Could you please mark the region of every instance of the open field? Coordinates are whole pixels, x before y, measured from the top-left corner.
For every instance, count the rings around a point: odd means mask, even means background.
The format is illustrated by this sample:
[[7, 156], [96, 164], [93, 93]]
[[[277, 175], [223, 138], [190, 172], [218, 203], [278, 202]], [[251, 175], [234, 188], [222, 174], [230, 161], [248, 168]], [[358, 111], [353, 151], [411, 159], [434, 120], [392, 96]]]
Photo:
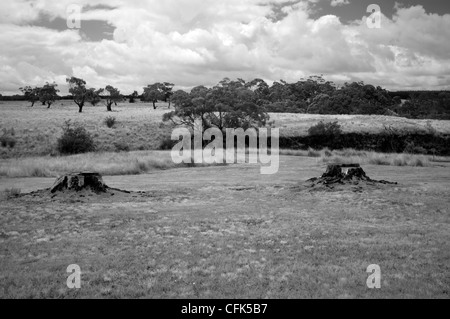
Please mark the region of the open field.
[[[13, 129], [17, 142], [13, 149], [0, 148], [0, 298], [115, 298], [442, 298], [450, 298], [450, 222], [449, 213], [450, 164], [448, 159], [404, 154], [381, 154], [348, 150], [336, 151], [282, 151], [279, 174], [260, 176], [259, 166], [244, 164], [204, 167], [179, 167], [171, 163], [169, 152], [153, 151], [172, 129], [160, 122], [167, 108], [153, 110], [149, 104], [123, 104], [108, 114], [104, 107], [87, 107], [81, 115], [71, 102], [59, 102], [51, 110], [38, 105], [30, 109], [26, 103], [0, 104], [0, 128]], [[345, 131], [377, 131], [390, 123], [397, 128], [427, 129], [427, 121], [412, 121], [396, 118], [353, 116], [323, 116], [271, 114], [282, 134], [305, 134], [307, 129], [322, 119], [339, 121]], [[25, 194], [50, 187], [58, 174], [86, 170], [99, 170], [108, 186], [141, 193], [97, 197], [77, 195], [64, 200]], [[321, 175], [329, 162], [360, 162], [370, 177], [400, 184], [325, 192], [305, 189], [302, 182]], [[52, 156], [63, 122], [68, 119], [83, 123], [93, 135], [101, 152], [67, 157]], [[67, 265], [79, 264], [82, 272], [82, 289], [75, 291], [67, 289]], [[382, 273], [382, 289], [368, 290], [366, 268], [372, 264], [380, 265]], [[449, 121], [431, 121], [432, 127], [443, 133], [450, 133]], [[119, 120], [115, 128], [107, 128], [102, 120], [111, 114]], [[115, 143], [125, 144], [138, 152], [116, 153]]]
[[[450, 187], [450, 164], [420, 168], [367, 165], [363, 167], [371, 178], [398, 181], [399, 185], [357, 191], [313, 192], [302, 189], [301, 182], [321, 174], [326, 167], [313, 158], [282, 156], [280, 173], [272, 176], [259, 175], [259, 166], [245, 165], [176, 169], [137, 176], [104, 177], [108, 186], [135, 191], [146, 191], [145, 197], [80, 199], [63, 202], [29, 196], [1, 201], [0, 262], [0, 297], [75, 298], [95, 297], [204, 298], [417, 298], [450, 298], [450, 199], [447, 192]], [[0, 179], [0, 188], [19, 188], [26, 192], [48, 187], [54, 182], [53, 178]], [[79, 264], [82, 271], [82, 288], [76, 292], [66, 287], [66, 267], [71, 264]], [[382, 273], [382, 289], [372, 291], [366, 287], [366, 268], [372, 264], [380, 265]]]
[[[66, 120], [83, 124], [93, 136], [100, 152], [113, 152], [124, 146], [128, 147], [130, 151], [145, 150], [157, 150], [164, 139], [170, 136], [172, 129], [169, 125], [161, 123], [163, 114], [169, 111], [165, 103], [159, 104], [159, 109], [153, 110], [151, 104], [143, 103], [132, 104], [122, 103], [117, 107], [113, 107], [114, 113], [106, 112], [106, 107], [102, 105], [95, 107], [87, 105], [82, 114], [78, 113], [78, 109], [72, 101], [58, 101], [51, 109], [47, 109], [37, 103], [33, 108], [29, 107], [30, 103], [22, 102], [0, 102], [0, 130], [5, 129], [9, 130], [13, 128], [17, 142], [14, 148], [8, 148], [0, 147], [0, 158], [11, 158], [25, 156], [38, 156], [54, 154], [56, 142], [62, 132], [61, 128]], [[275, 126], [280, 128], [281, 135], [292, 136], [305, 135], [310, 127], [322, 120], [329, 121], [337, 120], [342, 127], [344, 132], [381, 132], [385, 126], [391, 125], [398, 129], [404, 129], [426, 131], [428, 123], [438, 132], [450, 134], [450, 121], [409, 120], [404, 118], [377, 116], [341, 116], [297, 114], [270, 114], [271, 120], [275, 120]], [[109, 129], [103, 122], [107, 116], [113, 116], [117, 118], [116, 128]]]

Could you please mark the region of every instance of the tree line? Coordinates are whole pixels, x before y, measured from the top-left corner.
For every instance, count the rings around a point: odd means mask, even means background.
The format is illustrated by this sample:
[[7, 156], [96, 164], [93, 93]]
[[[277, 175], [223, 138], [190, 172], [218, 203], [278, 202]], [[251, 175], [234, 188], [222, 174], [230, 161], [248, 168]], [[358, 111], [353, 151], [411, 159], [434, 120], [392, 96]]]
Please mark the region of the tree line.
[[[232, 80], [226, 78], [213, 87], [198, 86], [187, 92], [180, 90], [173, 92], [174, 84], [167, 82], [150, 84], [143, 88], [142, 95], [135, 91], [130, 95], [126, 96], [122, 95], [118, 89], [110, 85], [100, 89], [88, 88], [84, 79], [73, 77], [66, 79], [69, 86], [70, 97], [82, 112], [85, 104], [89, 103], [95, 106], [103, 101], [108, 111], [112, 111], [112, 105], [128, 99], [130, 103], [134, 103], [138, 100], [152, 103], [153, 109], [157, 108], [156, 102], [162, 101], [175, 104], [175, 112], [165, 118], [169, 120], [174, 120], [174, 114], [181, 115], [192, 111], [201, 113], [207, 110], [224, 115], [239, 111], [243, 104], [267, 113], [343, 114], [382, 115], [401, 116], [412, 118], [425, 118], [450, 119], [450, 92], [446, 91], [438, 92], [390, 92], [380, 87], [361, 82], [345, 83], [341, 86], [326, 80], [321, 76], [312, 76], [292, 83], [281, 80], [270, 85], [262, 79], [255, 79], [248, 82], [242, 79]], [[35, 87], [27, 86], [19, 89], [23, 92], [23, 99], [30, 101], [32, 106], [38, 101], [49, 108], [56, 100], [60, 99], [56, 83], [47, 83], [41, 87]], [[211, 121], [211, 116], [203, 117], [203, 121]]]

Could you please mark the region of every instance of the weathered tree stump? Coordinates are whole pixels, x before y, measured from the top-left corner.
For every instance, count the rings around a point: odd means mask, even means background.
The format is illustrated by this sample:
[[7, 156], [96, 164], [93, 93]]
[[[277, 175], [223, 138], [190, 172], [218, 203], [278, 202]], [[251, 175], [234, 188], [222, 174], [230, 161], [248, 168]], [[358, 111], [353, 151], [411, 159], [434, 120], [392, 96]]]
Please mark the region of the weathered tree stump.
[[108, 188], [103, 181], [102, 176], [98, 173], [75, 173], [73, 174], [65, 175], [58, 178], [50, 189], [51, 193], [61, 192], [66, 191], [73, 191], [78, 192], [82, 190], [88, 190], [92, 191], [96, 193], [102, 193], [106, 192]]
[[398, 184], [385, 181], [381, 181], [373, 180], [366, 175], [365, 171], [361, 168], [360, 164], [329, 164], [326, 171], [320, 178], [314, 178], [308, 181], [313, 183], [312, 186], [313, 187], [317, 185], [327, 185], [325, 186], [336, 184], [357, 184], [360, 182], [367, 182], [373, 184], [377, 183], [386, 184]]

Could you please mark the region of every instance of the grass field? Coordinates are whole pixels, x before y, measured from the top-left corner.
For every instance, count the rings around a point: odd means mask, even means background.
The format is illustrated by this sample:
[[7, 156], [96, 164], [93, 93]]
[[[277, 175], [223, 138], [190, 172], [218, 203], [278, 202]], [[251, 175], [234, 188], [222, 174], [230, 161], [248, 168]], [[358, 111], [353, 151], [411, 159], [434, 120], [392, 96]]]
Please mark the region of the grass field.
[[[279, 174], [272, 176], [260, 176], [259, 168], [251, 165], [175, 169], [137, 176], [105, 177], [105, 182], [112, 187], [147, 192], [146, 198], [116, 199], [112, 198], [82, 199], [62, 203], [28, 196], [1, 201], [0, 262], [0, 297], [25, 298], [117, 298], [441, 298], [449, 299], [450, 294], [450, 229], [449, 208], [450, 166], [417, 168], [368, 165], [364, 167], [370, 177], [399, 182], [397, 186], [375, 189], [364, 189], [359, 192], [311, 192], [300, 189], [301, 181], [320, 175], [326, 167], [314, 158], [283, 156]], [[53, 179], [0, 179], [0, 188], [13, 187], [27, 192], [52, 185]], [[366, 268], [372, 264], [379, 264], [382, 274], [382, 289], [372, 291], [366, 287]], [[71, 264], [78, 264], [82, 270], [80, 290], [68, 290], [66, 267]]]
[[[171, 162], [169, 152], [153, 151], [171, 130], [160, 122], [167, 108], [154, 111], [149, 104], [121, 105], [110, 115], [103, 107], [87, 107], [81, 115], [72, 103], [64, 102], [49, 110], [37, 105], [31, 109], [24, 103], [0, 104], [0, 127], [14, 131], [17, 142], [13, 149], [0, 148], [0, 298], [356, 298], [450, 298], [450, 163], [448, 159], [402, 154], [379, 154], [371, 152], [314, 150], [302, 151], [282, 150], [279, 173], [261, 176], [259, 166], [246, 164], [200, 167], [178, 167]], [[87, 170], [99, 170], [108, 186], [141, 193], [95, 197], [76, 194], [66, 199], [35, 196], [30, 192], [50, 187], [59, 173]], [[379, 130], [387, 123], [401, 127], [427, 130], [427, 122], [383, 117], [347, 117], [273, 114], [272, 118], [283, 134], [302, 134], [321, 119], [338, 119], [345, 130]], [[398, 182], [394, 185], [325, 192], [305, 189], [303, 182], [324, 173], [328, 162], [351, 162], [358, 161], [372, 179]], [[67, 157], [50, 156], [61, 131], [60, 126], [68, 119], [83, 123], [94, 136], [101, 152]], [[78, 263], [82, 270], [80, 290], [69, 290], [66, 285], [67, 266]], [[373, 290], [366, 288], [367, 266], [378, 263], [382, 273], [381, 289]], [[433, 127], [443, 133], [450, 132], [448, 121], [432, 121]], [[111, 130], [102, 121], [111, 115], [117, 117], [118, 124]], [[115, 152], [117, 142], [128, 145], [133, 152]]]

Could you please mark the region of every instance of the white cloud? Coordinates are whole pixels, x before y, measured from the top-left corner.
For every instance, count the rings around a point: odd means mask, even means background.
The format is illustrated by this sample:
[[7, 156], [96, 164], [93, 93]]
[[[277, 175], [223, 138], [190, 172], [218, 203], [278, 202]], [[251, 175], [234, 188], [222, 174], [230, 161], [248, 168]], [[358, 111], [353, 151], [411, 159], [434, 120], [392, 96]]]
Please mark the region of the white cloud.
[[348, 0], [332, 0], [330, 5], [334, 7], [346, 5], [350, 4], [350, 1]]
[[[191, 0], [146, 1], [142, 0], [84, 1], [79, 3], [95, 5], [103, 3], [117, 8], [113, 10], [98, 9], [83, 13], [83, 18], [105, 20], [115, 26], [114, 39], [97, 42], [85, 42], [78, 31], [68, 30], [60, 31], [29, 26], [42, 10], [56, 16], [64, 17], [66, 6], [74, 0], [54, 1], [33, 1], [34, 8], [40, 8], [37, 13], [30, 9], [29, 1], [10, 1], [1, 5], [0, 24], [0, 90], [3, 94], [16, 93], [18, 87], [28, 84], [42, 84], [46, 81], [58, 81], [64, 93], [64, 77], [74, 75], [85, 78], [91, 87], [114, 85], [128, 93], [155, 81], [169, 81], [185, 87], [203, 84], [212, 85], [224, 77], [252, 79], [258, 77], [270, 80], [294, 81], [311, 74], [324, 74], [333, 80], [362, 80], [391, 88], [448, 88], [450, 84], [450, 15], [443, 16], [427, 14], [422, 7], [400, 8], [391, 20], [383, 16], [382, 29], [368, 29], [363, 19], [346, 26], [334, 15], [325, 15], [317, 19], [310, 18], [308, 1], [281, 9], [287, 16], [277, 21], [270, 19], [271, 5], [261, 5], [260, 0], [241, 1]], [[6, 15], [3, 9], [12, 10], [14, 6], [15, 15]]]

